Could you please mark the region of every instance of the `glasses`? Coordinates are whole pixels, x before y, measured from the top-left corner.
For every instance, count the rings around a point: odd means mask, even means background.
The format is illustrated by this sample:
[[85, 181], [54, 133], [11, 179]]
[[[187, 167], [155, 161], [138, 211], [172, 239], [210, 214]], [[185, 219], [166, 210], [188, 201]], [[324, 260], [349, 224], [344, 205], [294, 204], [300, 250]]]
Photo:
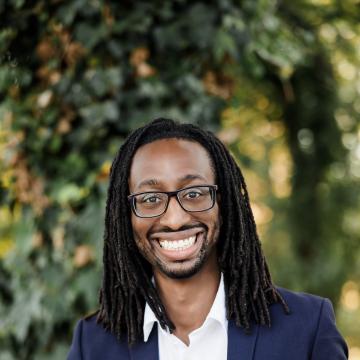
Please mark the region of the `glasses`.
[[199, 185], [184, 188], [176, 191], [166, 192], [157, 192], [151, 191], [133, 194], [129, 195], [128, 198], [131, 204], [132, 209], [135, 215], [141, 218], [151, 218], [160, 216], [166, 212], [171, 197], [175, 196], [182, 209], [189, 212], [202, 212], [211, 209], [215, 204], [217, 185]]

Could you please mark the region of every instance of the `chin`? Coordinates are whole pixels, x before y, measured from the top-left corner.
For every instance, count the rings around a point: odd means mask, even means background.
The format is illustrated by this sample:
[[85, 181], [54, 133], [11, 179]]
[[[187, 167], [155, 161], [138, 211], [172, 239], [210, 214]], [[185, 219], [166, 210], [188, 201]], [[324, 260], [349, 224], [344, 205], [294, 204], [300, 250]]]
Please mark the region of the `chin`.
[[168, 277], [174, 279], [186, 279], [190, 278], [194, 275], [199, 272], [203, 264], [199, 263], [194, 266], [188, 269], [177, 270], [173, 270], [168, 268], [159, 268], [162, 273]]
[[208, 258], [207, 252], [203, 248], [198, 257], [192, 265], [181, 268], [181, 262], [180, 262], [174, 266], [169, 265], [159, 262], [156, 264], [156, 268], [162, 272], [163, 274], [172, 279], [186, 279], [190, 278], [196, 274], [202, 269]]

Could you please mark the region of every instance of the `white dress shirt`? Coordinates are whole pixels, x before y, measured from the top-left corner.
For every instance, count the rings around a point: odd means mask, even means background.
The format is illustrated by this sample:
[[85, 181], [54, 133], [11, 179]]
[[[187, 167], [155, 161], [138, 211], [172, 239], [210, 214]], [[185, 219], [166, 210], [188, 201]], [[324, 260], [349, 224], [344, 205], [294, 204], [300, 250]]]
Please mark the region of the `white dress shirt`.
[[228, 320], [226, 319], [225, 300], [225, 295], [223, 275], [221, 275], [220, 284], [213, 304], [210, 311], [201, 327], [193, 331], [189, 335], [189, 347], [178, 338], [167, 330], [162, 329], [155, 315], [149, 306], [146, 303], [144, 318], [143, 330], [144, 334], [144, 341], [146, 342], [155, 323], [157, 323], [158, 329], [159, 360], [197, 360], [201, 359], [212, 360], [227, 360], [227, 350], [228, 338], [227, 334], [228, 326]]

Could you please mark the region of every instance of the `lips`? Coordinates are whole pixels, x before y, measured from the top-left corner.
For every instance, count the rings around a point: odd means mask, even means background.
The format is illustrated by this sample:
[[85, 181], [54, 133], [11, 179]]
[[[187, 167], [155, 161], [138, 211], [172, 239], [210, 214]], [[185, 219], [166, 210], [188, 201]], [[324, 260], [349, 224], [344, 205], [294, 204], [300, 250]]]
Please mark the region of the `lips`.
[[189, 229], [181, 231], [173, 231], [169, 232], [161, 231], [152, 233], [149, 238], [150, 240], [165, 241], [163, 240], [172, 241], [177, 241], [192, 238], [190, 237], [197, 236], [200, 232], [204, 232], [206, 230], [202, 227], [198, 226], [197, 227], [193, 227]]

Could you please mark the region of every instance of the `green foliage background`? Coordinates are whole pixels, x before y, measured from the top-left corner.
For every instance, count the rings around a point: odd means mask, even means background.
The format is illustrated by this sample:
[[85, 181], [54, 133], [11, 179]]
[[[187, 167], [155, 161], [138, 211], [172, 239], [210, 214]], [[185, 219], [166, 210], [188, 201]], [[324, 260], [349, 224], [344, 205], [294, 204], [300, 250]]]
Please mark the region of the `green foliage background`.
[[0, 359], [65, 359], [68, 350], [75, 320], [96, 308], [101, 275], [103, 222], [108, 173], [111, 161], [124, 138], [130, 131], [157, 117], [171, 117], [216, 131], [221, 139], [227, 144], [245, 172], [259, 229], [276, 283], [294, 290], [308, 291], [331, 298], [336, 308], [339, 325], [351, 348], [351, 359], [360, 359], [360, 249], [359, 183], [360, 173], [360, 73], [358, 69], [360, 56], [360, 14], [358, 1], [313, 0], [277, 1], [273, 0], [155, 1], [114, 1], [96, 0], [48, 1], [0, 0], [0, 337]]

